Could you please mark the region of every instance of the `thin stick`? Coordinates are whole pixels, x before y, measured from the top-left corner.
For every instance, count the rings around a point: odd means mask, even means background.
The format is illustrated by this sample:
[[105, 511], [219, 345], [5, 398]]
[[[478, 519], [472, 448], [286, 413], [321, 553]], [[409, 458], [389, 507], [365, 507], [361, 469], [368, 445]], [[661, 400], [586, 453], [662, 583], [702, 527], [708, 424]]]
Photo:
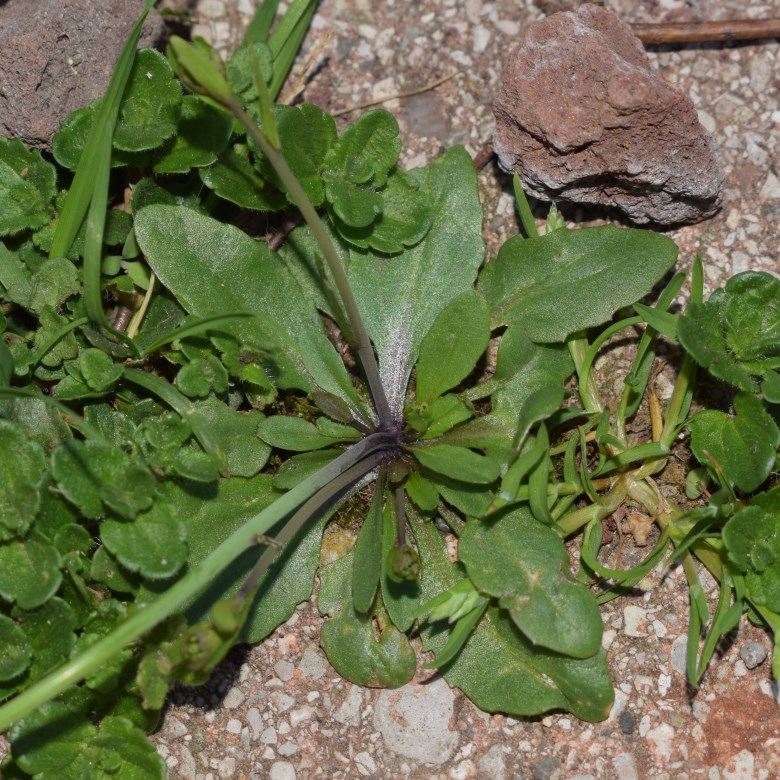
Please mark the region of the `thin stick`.
[[743, 19], [701, 22], [645, 23], [631, 24], [633, 31], [644, 44], [658, 45], [739, 40], [760, 40], [780, 37], [780, 18], [772, 19]]
[[432, 90], [449, 80], [459, 76], [464, 75], [462, 71], [456, 71], [448, 75], [432, 82], [420, 88], [383, 97], [364, 102], [353, 106], [332, 112], [330, 113], [334, 118], [348, 113], [388, 102], [392, 100], [410, 97]]

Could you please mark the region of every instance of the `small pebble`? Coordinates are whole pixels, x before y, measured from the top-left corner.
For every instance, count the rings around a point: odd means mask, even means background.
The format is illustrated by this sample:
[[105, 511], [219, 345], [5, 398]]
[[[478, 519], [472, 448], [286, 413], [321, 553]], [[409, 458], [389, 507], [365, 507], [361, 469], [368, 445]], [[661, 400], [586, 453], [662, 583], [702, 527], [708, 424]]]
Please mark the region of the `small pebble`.
[[754, 669], [764, 662], [767, 656], [768, 652], [763, 644], [756, 642], [749, 642], [742, 646], [739, 652], [740, 657], [748, 669]]
[[233, 687], [227, 693], [222, 703], [226, 709], [234, 709], [244, 702], [245, 696], [239, 688]]
[[296, 773], [292, 764], [285, 761], [276, 761], [271, 767], [269, 776], [271, 780], [296, 780]]
[[285, 682], [290, 680], [292, 678], [295, 671], [295, 666], [287, 660], [280, 660], [275, 664], [274, 669], [278, 678]]

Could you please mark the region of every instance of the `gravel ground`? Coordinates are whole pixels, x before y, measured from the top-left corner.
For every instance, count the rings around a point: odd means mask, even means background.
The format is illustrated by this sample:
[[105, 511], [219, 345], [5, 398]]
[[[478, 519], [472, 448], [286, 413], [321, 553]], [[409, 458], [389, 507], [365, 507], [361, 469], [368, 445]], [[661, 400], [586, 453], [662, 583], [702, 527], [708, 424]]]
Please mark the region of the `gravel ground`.
[[[641, 582], [636, 596], [615, 601], [603, 608], [604, 636], [618, 696], [606, 722], [588, 725], [562, 713], [528, 721], [483, 713], [437, 677], [423, 672], [410, 685], [391, 691], [361, 689], [341, 679], [328, 664], [317, 643], [321, 619], [312, 603], [306, 603], [260, 647], [236, 647], [206, 687], [177, 690], [155, 742], [175, 778], [263, 778], [293, 780], [312, 778], [511, 778], [540, 780], [647, 779], [761, 780], [780, 777], [780, 694], [769, 673], [770, 636], [747, 623], [721, 648], [695, 698], [686, 687], [684, 673], [688, 599], [683, 572], [674, 568], [664, 576], [656, 570]], [[491, 102], [497, 91], [503, 60], [523, 24], [566, 5], [565, 0], [494, 0], [384, 0], [322, 0], [307, 41], [307, 51], [330, 35], [304, 97], [332, 111], [417, 89], [457, 71], [459, 75], [433, 90], [385, 104], [401, 124], [406, 167], [424, 164], [453, 144], [463, 144], [476, 156], [492, 134]], [[680, 268], [688, 268], [696, 252], [702, 256], [709, 290], [721, 284], [732, 274], [749, 268], [779, 273], [777, 227], [780, 216], [780, 61], [778, 40], [733, 44], [651, 50], [651, 59], [665, 77], [690, 95], [705, 126], [715, 133], [726, 175], [723, 211], [709, 221], [670, 233], [681, 247]], [[628, 21], [780, 17], [780, 0], [750, 5], [732, 0], [609, 0], [608, 5]], [[485, 236], [493, 250], [517, 230], [510, 180], [489, 163], [479, 174], [486, 214]], [[200, 20], [196, 31], [228, 51], [235, 45], [252, 10], [250, 0], [197, 0], [193, 14]], [[594, 218], [576, 210], [564, 214], [577, 221]]]
[[[604, 609], [605, 636], [617, 697], [609, 719], [588, 725], [562, 713], [527, 721], [483, 713], [430, 672], [395, 691], [363, 690], [338, 677], [317, 646], [321, 619], [312, 603], [302, 604], [292, 619], [258, 648], [237, 648], [206, 689], [178, 692], [155, 740], [174, 778], [266, 778], [286, 780], [313, 778], [530, 778], [534, 780], [651, 779], [761, 780], [780, 777], [780, 695], [769, 671], [770, 636], [745, 622], [721, 649], [695, 698], [686, 687], [684, 671], [688, 602], [684, 575], [674, 567], [669, 573], [652, 572], [640, 585], [638, 595], [613, 602]], [[414, 90], [457, 71], [459, 75], [431, 91], [383, 104], [400, 119], [407, 167], [427, 163], [450, 145], [462, 144], [476, 156], [492, 134], [491, 102], [497, 91], [502, 63], [522, 25], [566, 5], [559, 0], [531, 4], [528, 0], [385, 0], [324, 0], [314, 19], [306, 49], [330, 35], [304, 98], [332, 111]], [[703, 257], [708, 289], [718, 286], [734, 273], [749, 269], [779, 272], [777, 229], [780, 213], [780, 48], [776, 39], [736, 45], [704, 45], [650, 50], [651, 59], [665, 77], [690, 95], [706, 128], [715, 133], [726, 175], [723, 209], [714, 219], [670, 233], [681, 247], [680, 267], [688, 268], [696, 252]], [[734, 1], [610, 0], [607, 5], [630, 22], [780, 16], [780, 1], [749, 5]], [[493, 249], [517, 231], [510, 181], [491, 163], [479, 174], [486, 214], [485, 237]], [[247, 0], [200, 0], [198, 32], [228, 51], [236, 44], [249, 9]], [[563, 212], [578, 222], [594, 218], [576, 210]]]

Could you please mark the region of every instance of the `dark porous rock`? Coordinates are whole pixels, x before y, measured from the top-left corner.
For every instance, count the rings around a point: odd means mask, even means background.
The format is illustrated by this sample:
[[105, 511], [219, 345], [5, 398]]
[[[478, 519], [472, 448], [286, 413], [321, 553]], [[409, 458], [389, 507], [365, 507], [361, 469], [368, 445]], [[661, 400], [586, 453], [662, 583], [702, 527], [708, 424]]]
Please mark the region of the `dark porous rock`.
[[504, 68], [502, 89], [493, 106], [497, 122], [493, 144], [502, 168], [518, 173], [529, 193], [544, 200], [569, 201], [617, 208], [635, 223], [679, 224], [696, 222], [712, 215], [720, 208], [720, 193], [724, 178], [712, 136], [701, 126], [691, 100], [661, 78], [651, 66], [641, 42], [623, 22], [609, 10], [589, 3], [572, 12], [559, 13], [526, 27]]
[[[5, 0], [0, 6], [0, 135], [20, 139], [30, 146], [48, 149], [51, 137], [68, 114], [98, 98], [104, 93], [122, 46], [145, 5], [144, 0]], [[154, 47], [162, 41], [166, 29], [159, 15], [152, 11], [146, 21], [139, 46]]]

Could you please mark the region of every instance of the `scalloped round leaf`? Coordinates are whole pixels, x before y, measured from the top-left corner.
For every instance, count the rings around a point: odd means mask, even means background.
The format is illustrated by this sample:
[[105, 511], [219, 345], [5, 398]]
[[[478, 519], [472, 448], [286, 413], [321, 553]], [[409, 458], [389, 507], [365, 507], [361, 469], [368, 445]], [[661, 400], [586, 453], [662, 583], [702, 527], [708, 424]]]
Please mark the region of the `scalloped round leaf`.
[[[70, 604], [58, 596], [53, 596], [40, 607], [24, 613], [24, 633], [34, 648], [30, 673], [31, 679], [36, 679], [65, 660], [75, 645], [76, 637], [74, 630], [81, 624]], [[57, 630], [52, 632], [52, 626], [56, 626]]]
[[52, 153], [57, 162], [62, 166], [70, 170], [75, 170], [80, 160], [85, 144], [93, 123], [97, 101], [92, 104], [76, 110], [69, 114], [62, 122], [59, 129], [52, 138]]
[[43, 536], [33, 530], [24, 541], [14, 541], [0, 544], [0, 595], [8, 602], [15, 603], [22, 609], [33, 609], [43, 604], [54, 595], [62, 581], [61, 567], [62, 561], [57, 549]]
[[326, 173], [324, 177], [327, 199], [330, 205], [330, 210], [334, 216], [334, 221], [340, 231], [346, 226], [369, 231], [372, 224], [381, 213], [384, 203], [381, 193], [368, 186], [358, 186], [339, 178], [333, 177]]
[[744, 272], [729, 279], [725, 287], [717, 289], [707, 302], [690, 304], [678, 324], [678, 333], [681, 343], [694, 359], [714, 376], [747, 392], [756, 392], [757, 385], [752, 376], [764, 377], [770, 390], [780, 384], [777, 370], [780, 365], [780, 307], [776, 304], [780, 297], [780, 280], [765, 272]]
[[40, 486], [45, 470], [45, 453], [41, 446], [30, 439], [29, 435], [22, 426], [8, 420], [0, 419], [0, 441], [4, 442], [0, 450], [0, 540], [6, 541], [26, 533], [37, 513], [40, 505]]
[[20, 140], [10, 140], [0, 136], [0, 201], [3, 205], [0, 215], [0, 236], [14, 235], [24, 230], [41, 228], [49, 222], [53, 214], [52, 205], [56, 190], [56, 175], [54, 167], [43, 159], [38, 150], [28, 150]]
[[729, 558], [746, 577], [746, 584], [751, 598], [775, 612], [780, 611], [780, 510], [778, 506], [780, 491], [776, 489], [756, 498], [755, 503], [740, 510], [724, 526], [722, 536], [728, 551]]
[[0, 682], [8, 681], [19, 675], [27, 669], [31, 660], [32, 648], [28, 639], [21, 627], [14, 620], [0, 613]]
[[205, 398], [213, 389], [217, 394], [225, 393], [228, 388], [228, 375], [227, 371], [219, 359], [214, 354], [209, 354], [205, 357], [196, 357], [180, 369], [175, 380], [176, 385], [185, 396], [192, 398]]
[[386, 186], [381, 192], [382, 205], [381, 212], [367, 227], [355, 227], [336, 218], [334, 222], [341, 236], [351, 243], [362, 248], [370, 248], [386, 254], [396, 254], [418, 243], [424, 238], [431, 226], [433, 219], [433, 210], [429, 194], [422, 189], [418, 178], [404, 171], [395, 170], [389, 178]]
[[169, 504], [159, 501], [148, 511], [131, 522], [108, 520], [101, 527], [101, 539], [111, 554], [127, 569], [151, 580], [160, 580], [169, 578], [177, 573], [187, 560], [186, 528], [183, 522], [178, 518]]
[[145, 151], [156, 148], [176, 133], [181, 108], [182, 92], [181, 83], [175, 78], [170, 65], [164, 55], [152, 48], [137, 51], [129, 79], [124, 91], [113, 139], [115, 149], [131, 152]]
[[[285, 160], [314, 206], [319, 207], [325, 199], [325, 186], [322, 179], [322, 173], [326, 156], [335, 143], [337, 136], [336, 124], [332, 116], [313, 104], [305, 104], [299, 107], [285, 106], [275, 106], [275, 118]], [[266, 158], [253, 146], [263, 175], [275, 184], [282, 192], [286, 189]]]
[[8, 735], [16, 761], [21, 769], [32, 775], [44, 773], [49, 776], [67, 778], [72, 777], [66, 770], [85, 749], [86, 744], [96, 733], [95, 727], [89, 723], [83, 713], [58, 701], [51, 701], [43, 704], [34, 712], [22, 718], [11, 727]]
[[211, 165], [225, 149], [230, 138], [233, 127], [233, 118], [220, 108], [206, 102], [196, 95], [184, 95], [181, 104], [181, 116], [179, 120], [176, 135], [165, 143], [155, 158], [153, 169], [155, 173], [185, 173], [193, 168]]
[[473, 369], [487, 347], [490, 337], [490, 314], [484, 298], [475, 290], [468, 290], [453, 300], [439, 313], [422, 341], [416, 369], [416, 401], [430, 403], [447, 391], [459, 384]]
[[88, 386], [96, 392], [104, 392], [113, 386], [123, 373], [123, 365], [114, 362], [110, 356], [101, 350], [94, 348], [88, 348], [79, 355], [79, 368], [82, 376]]
[[416, 669], [416, 657], [407, 637], [387, 620], [379, 621], [382, 626], [377, 637], [372, 615], [364, 616], [355, 612], [351, 597], [352, 563], [353, 557], [351, 553], [320, 570], [320, 587], [317, 608], [329, 617], [320, 630], [320, 642], [330, 662], [339, 674], [354, 683], [362, 686], [394, 688], [402, 686], [411, 680]]
[[709, 410], [698, 413], [690, 420], [691, 448], [698, 461], [712, 470], [714, 466], [712, 458], [722, 471], [726, 479], [742, 491], [748, 493], [758, 488], [768, 477], [775, 465], [777, 448], [780, 444], [780, 430], [760, 399], [752, 395], [742, 393], [735, 396], [733, 404], [735, 416], [730, 416], [719, 411]]
[[64, 257], [47, 259], [37, 270], [31, 280], [29, 303], [29, 309], [35, 312], [40, 312], [47, 306], [54, 308], [58, 306], [68, 297], [79, 291], [80, 285], [78, 268], [70, 261]]
[[259, 74], [268, 85], [273, 77], [273, 55], [267, 43], [258, 41], [242, 46], [235, 50], [227, 64], [227, 74], [229, 83], [233, 91], [242, 98], [245, 105], [258, 100], [258, 92], [256, 84], [256, 75]]
[[251, 477], [258, 473], [268, 461], [271, 448], [261, 440], [257, 434], [257, 426], [264, 417], [260, 412], [241, 412], [235, 411], [219, 400], [212, 397], [195, 405], [195, 415], [203, 421], [199, 429], [209, 431], [213, 442], [226, 454], [228, 469], [232, 476]]
[[132, 459], [122, 449], [91, 440], [85, 442], [76, 440], [60, 445], [54, 450], [51, 460], [51, 470], [61, 492], [89, 518], [98, 519], [107, 514], [103, 504], [121, 516], [131, 518], [151, 505], [154, 498], [156, 480], [153, 475], [140, 463]]
[[507, 610], [514, 622], [531, 643], [574, 658], [588, 658], [600, 651], [603, 626], [597, 602], [589, 590], [570, 576], [568, 554], [558, 534], [535, 520], [527, 509], [520, 509], [491, 522], [469, 519], [459, 539], [459, 557], [465, 565], [469, 578], [480, 591], [499, 599], [499, 605]]
[[401, 148], [398, 123], [392, 114], [382, 109], [377, 109], [363, 114], [359, 119], [344, 130], [325, 158], [325, 170], [329, 178], [357, 185], [366, 184], [379, 187], [384, 185], [390, 172], [397, 163]]
[[505, 242], [495, 259], [490, 262], [481, 273], [478, 288], [484, 295], [492, 312], [492, 326], [518, 323], [533, 341], [543, 343], [562, 342], [572, 333], [604, 323], [621, 307], [632, 304], [650, 291], [653, 286], [676, 261], [678, 248], [670, 238], [650, 231], [602, 226], [575, 230], [561, 229], [539, 238], [526, 239], [517, 237]]

